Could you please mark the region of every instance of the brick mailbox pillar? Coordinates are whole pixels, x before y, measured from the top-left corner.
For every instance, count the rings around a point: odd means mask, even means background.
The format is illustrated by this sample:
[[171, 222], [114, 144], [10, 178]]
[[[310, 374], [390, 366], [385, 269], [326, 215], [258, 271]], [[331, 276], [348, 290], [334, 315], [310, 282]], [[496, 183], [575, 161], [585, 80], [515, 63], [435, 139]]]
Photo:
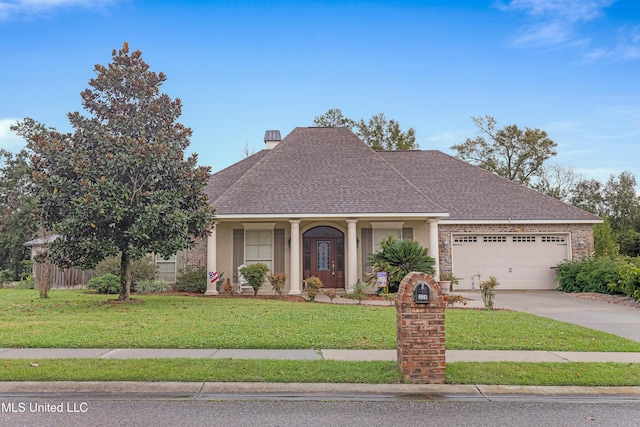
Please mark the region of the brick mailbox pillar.
[[445, 303], [437, 281], [425, 273], [413, 272], [406, 275], [400, 284], [396, 301], [397, 319], [397, 359], [404, 378], [415, 383], [441, 384], [445, 382]]

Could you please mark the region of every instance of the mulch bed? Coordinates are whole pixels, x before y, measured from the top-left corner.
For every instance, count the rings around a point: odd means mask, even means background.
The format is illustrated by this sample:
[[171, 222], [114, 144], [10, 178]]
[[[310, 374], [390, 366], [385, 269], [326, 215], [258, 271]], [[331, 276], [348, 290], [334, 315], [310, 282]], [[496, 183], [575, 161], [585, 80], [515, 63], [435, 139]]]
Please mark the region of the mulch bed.
[[579, 298], [610, 303], [615, 304], [636, 308], [640, 308], [640, 301], [633, 298], [618, 294], [614, 295], [595, 293], [568, 293], [567, 295]]

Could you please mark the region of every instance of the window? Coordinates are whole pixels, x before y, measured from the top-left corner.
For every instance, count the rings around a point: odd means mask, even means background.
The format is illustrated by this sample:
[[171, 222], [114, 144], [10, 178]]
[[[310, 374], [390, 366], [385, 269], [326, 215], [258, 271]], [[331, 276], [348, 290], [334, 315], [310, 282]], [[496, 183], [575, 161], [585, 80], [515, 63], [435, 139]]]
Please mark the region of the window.
[[478, 240], [477, 236], [462, 236], [458, 237], [454, 237], [454, 244], [471, 243], [476, 243]]
[[483, 236], [483, 242], [486, 243], [506, 243], [506, 236]]
[[536, 242], [536, 237], [534, 236], [514, 236], [513, 235], [512, 240], [514, 243], [532, 243]]
[[273, 230], [259, 230], [245, 230], [245, 254], [244, 261], [246, 265], [258, 263], [265, 263], [271, 271], [273, 267]]
[[543, 243], [565, 243], [565, 237], [561, 236], [542, 236], [542, 238], [541, 238]]
[[402, 229], [373, 229], [374, 239], [374, 246], [373, 248], [374, 252], [378, 252], [380, 249], [380, 243], [389, 237], [393, 237], [395, 239], [402, 239]]
[[157, 268], [158, 278], [167, 282], [173, 283], [176, 281], [177, 271], [177, 259], [176, 254], [167, 259], [163, 258], [160, 254], [156, 254], [155, 259]]

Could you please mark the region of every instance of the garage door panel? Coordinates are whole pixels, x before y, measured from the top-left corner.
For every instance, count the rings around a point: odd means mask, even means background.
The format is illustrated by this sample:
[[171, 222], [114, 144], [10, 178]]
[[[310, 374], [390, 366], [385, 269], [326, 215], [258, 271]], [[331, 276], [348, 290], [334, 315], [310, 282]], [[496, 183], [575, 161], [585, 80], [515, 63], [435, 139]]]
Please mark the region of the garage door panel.
[[494, 275], [500, 283], [500, 289], [552, 289], [556, 287], [553, 267], [568, 257], [568, 235], [563, 235], [495, 234], [493, 235], [458, 236], [453, 237], [452, 257], [454, 274], [461, 279], [459, 289], [470, 289], [472, 275], [480, 274], [481, 280], [485, 280]]

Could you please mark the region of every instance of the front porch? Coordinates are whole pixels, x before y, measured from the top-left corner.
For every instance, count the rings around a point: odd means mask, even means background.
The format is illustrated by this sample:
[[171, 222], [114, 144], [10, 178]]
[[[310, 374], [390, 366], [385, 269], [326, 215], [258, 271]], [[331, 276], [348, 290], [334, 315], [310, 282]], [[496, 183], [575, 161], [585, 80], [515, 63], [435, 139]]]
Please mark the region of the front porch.
[[[302, 218], [278, 218], [268, 222], [254, 218], [219, 218], [207, 240], [207, 269], [209, 273], [221, 272], [231, 279], [233, 287], [237, 286], [238, 280], [237, 270], [240, 265], [261, 262], [266, 264], [272, 273], [283, 273], [287, 275], [286, 293], [290, 295], [302, 295], [304, 281], [311, 276], [320, 277], [324, 287], [350, 293], [358, 281], [365, 282], [371, 270], [366, 264], [370, 254], [377, 251], [380, 241], [389, 236], [406, 239], [414, 239], [429, 249], [430, 256], [436, 259], [436, 270], [438, 266], [439, 255], [438, 246], [438, 218], [404, 218], [398, 214], [382, 217]], [[214, 282], [208, 282], [206, 295], [214, 295], [218, 293]], [[266, 284], [259, 292], [271, 292]]]

